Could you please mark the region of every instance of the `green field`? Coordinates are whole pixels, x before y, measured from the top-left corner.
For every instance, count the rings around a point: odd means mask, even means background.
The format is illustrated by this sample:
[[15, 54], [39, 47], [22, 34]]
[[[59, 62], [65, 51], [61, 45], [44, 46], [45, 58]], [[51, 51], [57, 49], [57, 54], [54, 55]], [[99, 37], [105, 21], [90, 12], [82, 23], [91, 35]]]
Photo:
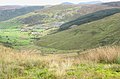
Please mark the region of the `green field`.
[[47, 30], [43, 29], [37, 29], [34, 31], [38, 31], [36, 32], [41, 33], [40, 35], [36, 37], [35, 35], [29, 34], [30, 32], [31, 34], [31, 31], [25, 32], [21, 32], [20, 29], [13, 29], [9, 28], [11, 29], [0, 29], [0, 43], [1, 43], [6, 46], [9, 47], [11, 47], [15, 49], [19, 49], [23, 50], [24, 48], [24, 50], [29, 49], [35, 49], [43, 51], [45, 53], [56, 53], [54, 52], [58, 53], [56, 52], [62, 53], [66, 51], [64, 51], [51, 48], [46, 48], [38, 46], [37, 46], [35, 41], [38, 40], [35, 38], [40, 38], [50, 33], [53, 33], [51, 32], [57, 28], [52, 28]]
[[31, 44], [30, 43], [30, 36], [29, 38], [28, 33], [22, 33], [17, 29], [1, 29], [0, 32], [0, 39], [1, 37], [0, 42], [11, 47], [23, 46]]

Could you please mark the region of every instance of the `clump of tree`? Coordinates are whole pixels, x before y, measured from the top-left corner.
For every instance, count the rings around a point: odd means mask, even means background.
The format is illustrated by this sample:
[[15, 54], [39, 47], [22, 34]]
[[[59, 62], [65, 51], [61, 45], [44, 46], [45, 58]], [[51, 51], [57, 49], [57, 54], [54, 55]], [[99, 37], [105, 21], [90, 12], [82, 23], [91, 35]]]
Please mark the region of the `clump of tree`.
[[6, 41], [4, 42], [3, 43], [4, 46], [8, 47], [12, 47], [12, 44], [10, 40], [9, 36], [5, 36]]

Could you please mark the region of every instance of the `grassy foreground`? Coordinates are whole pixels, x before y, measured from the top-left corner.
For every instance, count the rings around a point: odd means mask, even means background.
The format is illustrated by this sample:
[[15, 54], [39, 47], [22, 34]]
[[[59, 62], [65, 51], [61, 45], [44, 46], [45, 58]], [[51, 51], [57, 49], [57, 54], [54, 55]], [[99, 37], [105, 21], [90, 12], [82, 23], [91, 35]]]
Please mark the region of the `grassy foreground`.
[[120, 47], [116, 46], [108, 47], [102, 47], [86, 51], [80, 54], [75, 53], [65, 54], [51, 54], [41, 55], [41, 53], [36, 50], [27, 50], [23, 51], [14, 50], [10, 48], [5, 48], [7, 47], [0, 46], [0, 79], [119, 79], [120, 77]]

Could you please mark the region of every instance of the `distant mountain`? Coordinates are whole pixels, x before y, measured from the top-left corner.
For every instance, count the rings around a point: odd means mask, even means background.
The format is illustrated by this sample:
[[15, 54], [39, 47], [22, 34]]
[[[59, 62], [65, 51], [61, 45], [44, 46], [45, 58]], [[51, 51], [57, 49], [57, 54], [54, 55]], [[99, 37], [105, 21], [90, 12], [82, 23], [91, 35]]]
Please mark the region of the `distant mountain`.
[[26, 14], [33, 11], [39, 10], [44, 8], [44, 6], [30, 6], [28, 7], [24, 7], [17, 9], [14, 7], [14, 10], [12, 7], [10, 11], [10, 7], [9, 10], [0, 10], [0, 21], [3, 21], [11, 19], [18, 16]]
[[98, 4], [103, 2], [100, 1], [92, 1], [88, 2], [81, 2], [78, 4]]
[[75, 3], [66, 2], [61, 3], [64, 5], [71, 5]]
[[113, 7], [120, 7], [120, 1], [116, 1], [118, 2], [114, 2], [104, 3], [101, 5], [107, 5]]
[[6, 6], [0, 6], [0, 10], [8, 10], [19, 9], [23, 7], [24, 6], [14, 5], [10, 5]]

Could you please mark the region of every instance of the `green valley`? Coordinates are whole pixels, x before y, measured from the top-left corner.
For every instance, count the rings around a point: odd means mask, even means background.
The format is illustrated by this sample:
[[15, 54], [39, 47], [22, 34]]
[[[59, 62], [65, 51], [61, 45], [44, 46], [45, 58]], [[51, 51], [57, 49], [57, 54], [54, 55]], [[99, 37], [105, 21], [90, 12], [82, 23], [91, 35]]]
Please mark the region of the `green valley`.
[[[113, 2], [110, 0], [107, 2], [102, 0], [98, 1], [85, 0], [82, 2], [81, 0], [77, 1], [78, 0], [71, 0], [68, 2], [62, 2], [62, 0], [33, 0], [35, 1], [29, 0], [13, 0], [9, 1], [5, 0], [0, 1], [0, 79], [120, 79], [120, 1]], [[66, 1], [68, 0], [63, 0]]]

